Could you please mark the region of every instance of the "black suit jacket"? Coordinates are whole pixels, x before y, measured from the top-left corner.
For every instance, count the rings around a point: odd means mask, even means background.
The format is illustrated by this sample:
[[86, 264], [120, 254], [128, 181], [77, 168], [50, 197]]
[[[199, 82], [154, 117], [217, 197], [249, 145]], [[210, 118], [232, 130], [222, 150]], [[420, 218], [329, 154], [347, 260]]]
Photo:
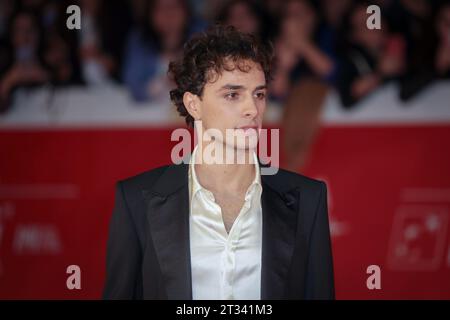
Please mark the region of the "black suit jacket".
[[[103, 299], [163, 299], [192, 300], [191, 270], [190, 262], [188, 165], [182, 164], [161, 167], [118, 182], [116, 187], [115, 206], [111, 219], [107, 249], [106, 278]], [[261, 284], [261, 299], [334, 299], [334, 279], [327, 206], [327, 193], [325, 183], [294, 173], [280, 169], [276, 175], [261, 175], [263, 189], [261, 202], [263, 214]]]

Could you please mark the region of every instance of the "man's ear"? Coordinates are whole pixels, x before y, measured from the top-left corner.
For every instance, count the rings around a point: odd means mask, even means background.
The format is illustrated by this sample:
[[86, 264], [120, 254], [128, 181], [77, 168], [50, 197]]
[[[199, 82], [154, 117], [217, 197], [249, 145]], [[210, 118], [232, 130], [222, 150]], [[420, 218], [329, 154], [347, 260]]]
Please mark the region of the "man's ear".
[[201, 120], [201, 105], [200, 100], [198, 96], [189, 92], [185, 92], [183, 96], [183, 102], [188, 112], [194, 119], [195, 120]]

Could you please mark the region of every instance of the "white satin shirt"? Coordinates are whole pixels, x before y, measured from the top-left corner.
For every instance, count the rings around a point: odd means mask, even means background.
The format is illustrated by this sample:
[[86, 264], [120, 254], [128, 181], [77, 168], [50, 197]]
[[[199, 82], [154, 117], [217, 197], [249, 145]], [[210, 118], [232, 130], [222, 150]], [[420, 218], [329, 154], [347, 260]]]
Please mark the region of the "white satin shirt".
[[241, 209], [228, 235], [224, 225], [220, 206], [216, 203], [212, 192], [202, 187], [197, 178], [193, 159], [196, 159], [197, 146], [192, 153], [189, 170], [190, 216], [190, 242], [192, 286], [192, 296], [194, 300], [229, 300], [233, 299], [240, 300], [260, 300], [261, 278], [262, 219], [261, 197], [262, 189], [259, 165], [255, 152], [254, 156], [255, 170], [255, 178], [246, 193], [244, 205]]

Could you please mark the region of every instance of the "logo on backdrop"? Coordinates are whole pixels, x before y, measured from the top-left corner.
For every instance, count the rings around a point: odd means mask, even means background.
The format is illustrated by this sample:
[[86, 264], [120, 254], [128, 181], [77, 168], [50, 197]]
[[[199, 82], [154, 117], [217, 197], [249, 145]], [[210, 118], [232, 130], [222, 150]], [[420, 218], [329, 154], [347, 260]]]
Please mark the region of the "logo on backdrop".
[[395, 215], [391, 234], [387, 260], [389, 268], [393, 270], [436, 271], [439, 268], [442, 260], [445, 255], [447, 229], [448, 223], [448, 212], [445, 206], [407, 205], [399, 208]]

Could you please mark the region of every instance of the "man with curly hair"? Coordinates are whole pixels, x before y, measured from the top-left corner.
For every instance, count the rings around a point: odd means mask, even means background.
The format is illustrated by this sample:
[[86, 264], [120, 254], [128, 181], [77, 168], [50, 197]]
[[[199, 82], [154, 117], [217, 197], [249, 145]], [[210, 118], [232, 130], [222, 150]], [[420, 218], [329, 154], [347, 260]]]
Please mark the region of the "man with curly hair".
[[[169, 64], [169, 73], [177, 85], [170, 96], [178, 111], [196, 131], [207, 132], [199, 138], [188, 164], [177, 164], [161, 167], [118, 182], [116, 188], [115, 206], [111, 221], [107, 252], [107, 273], [103, 297], [107, 299], [255, 299], [334, 299], [333, 268], [327, 206], [326, 183], [280, 169], [274, 175], [263, 175], [256, 153], [256, 144], [262, 125], [273, 56], [271, 45], [262, 45], [254, 36], [239, 32], [234, 28], [217, 25], [187, 41], [181, 60]], [[212, 162], [206, 159], [207, 151], [212, 145], [219, 160], [232, 151], [243, 154], [248, 161], [238, 162], [233, 154], [232, 161]]]

